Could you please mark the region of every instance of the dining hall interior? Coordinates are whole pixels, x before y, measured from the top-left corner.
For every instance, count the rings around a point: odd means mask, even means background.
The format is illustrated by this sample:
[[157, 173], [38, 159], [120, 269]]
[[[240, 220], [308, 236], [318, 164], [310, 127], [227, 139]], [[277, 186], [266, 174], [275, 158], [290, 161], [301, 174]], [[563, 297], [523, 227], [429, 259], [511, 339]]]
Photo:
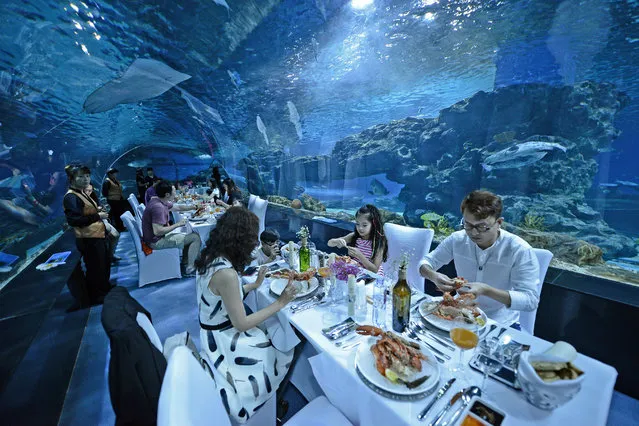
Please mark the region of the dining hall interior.
[[639, 425], [639, 374], [632, 335], [639, 309], [639, 167], [636, 162], [639, 109], [637, 7], [632, 1], [588, 0], [482, 2], [471, 0], [240, 0], [131, 2], [123, 0], [5, 0], [0, 5], [0, 412], [5, 425], [247, 425], [251, 426], [342, 425]]

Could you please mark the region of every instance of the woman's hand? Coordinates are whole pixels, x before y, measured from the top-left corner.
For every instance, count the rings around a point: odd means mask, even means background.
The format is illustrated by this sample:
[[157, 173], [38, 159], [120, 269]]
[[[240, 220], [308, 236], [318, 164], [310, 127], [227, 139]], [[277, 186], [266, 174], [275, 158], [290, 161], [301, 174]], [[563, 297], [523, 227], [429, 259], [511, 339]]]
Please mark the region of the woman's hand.
[[268, 267], [264, 266], [260, 266], [255, 284], [256, 284], [255, 288], [258, 288], [263, 282], [265, 278], [266, 274], [268, 270]]
[[367, 260], [366, 258], [359, 248], [353, 247], [347, 247], [348, 253], [350, 257], [357, 259], [361, 261], [363, 260]]
[[294, 283], [293, 279], [294, 278], [290, 277], [287, 285], [282, 292], [278, 300], [279, 300], [283, 307], [292, 301], [295, 297], [297, 292], [297, 288]]
[[108, 219], [109, 216], [108, 213], [104, 212], [100, 212], [98, 213], [101, 220], [102, 219]]

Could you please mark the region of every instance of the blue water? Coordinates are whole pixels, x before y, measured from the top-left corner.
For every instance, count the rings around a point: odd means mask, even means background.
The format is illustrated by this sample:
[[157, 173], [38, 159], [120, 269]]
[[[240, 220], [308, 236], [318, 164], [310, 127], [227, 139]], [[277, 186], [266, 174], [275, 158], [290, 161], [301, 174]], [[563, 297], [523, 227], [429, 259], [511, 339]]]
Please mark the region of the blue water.
[[[621, 181], [639, 182], [638, 162], [639, 108], [636, 70], [639, 64], [638, 3], [591, 0], [482, 2], [459, 0], [374, 1], [368, 8], [354, 9], [350, 1], [334, 0], [234, 1], [229, 12], [213, 2], [165, 2], [143, 5], [121, 1], [53, 2], [5, 0], [0, 8], [0, 177], [8, 177], [14, 168], [35, 176], [35, 190], [61, 214], [59, 192], [65, 183], [50, 185], [50, 178], [72, 160], [90, 165], [97, 183], [111, 164], [121, 169], [121, 180], [132, 181], [134, 170], [128, 163], [147, 159], [158, 175], [174, 180], [192, 177], [215, 162], [223, 164], [228, 174], [243, 186], [247, 180], [236, 164], [252, 152], [260, 162], [268, 151], [282, 150], [292, 156], [330, 154], [337, 141], [376, 125], [412, 116], [436, 117], [441, 110], [477, 93], [521, 83], [540, 83], [559, 86], [587, 80], [611, 84], [628, 95], [628, 103], [614, 118], [612, 150], [598, 155], [598, 172], [585, 199], [619, 232], [635, 239], [639, 234], [639, 223], [625, 202], [639, 199], [639, 192], [626, 188], [617, 193], [603, 193], [598, 185]], [[92, 92], [109, 81], [121, 77], [136, 58], [154, 59], [192, 77], [178, 85], [199, 101], [195, 110], [174, 87], [159, 96], [118, 105], [108, 111], [92, 114], [82, 112], [84, 102]], [[406, 204], [398, 199], [402, 187], [377, 173], [351, 180], [329, 182], [297, 181], [306, 193], [326, 202], [331, 208], [353, 209], [355, 204], [372, 202], [401, 214]], [[30, 235], [41, 229], [4, 215], [0, 237], [6, 240], [26, 230]], [[373, 176], [381, 180], [390, 193], [381, 196], [367, 193]], [[265, 125], [269, 146], [255, 124], [258, 114]], [[300, 116], [297, 124], [286, 104], [293, 102]], [[204, 108], [217, 111], [225, 124], [216, 121]], [[29, 247], [13, 247], [22, 257]]]

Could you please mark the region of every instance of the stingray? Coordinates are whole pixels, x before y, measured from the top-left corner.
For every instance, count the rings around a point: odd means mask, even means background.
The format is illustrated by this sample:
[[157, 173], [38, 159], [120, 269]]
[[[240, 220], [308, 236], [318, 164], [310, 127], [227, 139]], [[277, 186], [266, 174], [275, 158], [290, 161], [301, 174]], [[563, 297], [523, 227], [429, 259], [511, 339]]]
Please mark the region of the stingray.
[[[90, 94], [83, 104], [83, 111], [90, 114], [104, 112], [109, 110], [120, 104], [134, 103], [159, 96], [176, 85], [192, 77], [191, 76], [177, 71], [160, 61], [149, 59], [136, 59], [127, 69], [121, 77], [108, 82]], [[46, 132], [44, 136], [71, 118], [69, 117]]]
[[182, 97], [193, 112], [199, 116], [205, 122], [207, 122], [206, 118], [209, 118], [216, 122], [220, 124], [224, 124], [222, 118], [217, 110], [205, 104], [197, 98], [192, 95], [185, 90], [178, 87]]

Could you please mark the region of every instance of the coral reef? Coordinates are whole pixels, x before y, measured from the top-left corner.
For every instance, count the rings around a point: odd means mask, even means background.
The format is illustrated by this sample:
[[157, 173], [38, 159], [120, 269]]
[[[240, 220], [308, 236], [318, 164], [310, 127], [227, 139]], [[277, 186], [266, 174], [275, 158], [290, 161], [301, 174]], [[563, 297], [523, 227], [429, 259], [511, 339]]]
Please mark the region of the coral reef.
[[536, 215], [531, 213], [527, 213], [522, 221], [519, 226], [524, 228], [537, 230], [542, 231], [546, 230], [544, 223], [544, 217]]
[[[628, 104], [629, 98], [609, 84], [586, 81], [567, 86], [539, 84], [524, 84], [501, 87], [490, 93], [480, 92], [443, 110], [434, 118], [411, 117], [373, 126], [336, 142], [331, 155], [289, 158], [281, 152], [261, 153], [259, 165], [265, 188], [277, 188], [276, 193], [292, 198], [297, 197], [294, 187], [296, 182], [308, 182], [324, 185], [337, 180], [359, 178], [385, 173], [389, 180], [404, 185], [397, 199], [404, 205], [403, 217], [409, 226], [423, 226], [422, 214], [437, 211], [452, 223], [459, 214], [459, 205], [465, 194], [480, 187], [503, 195], [505, 219], [512, 223], [522, 223], [532, 207], [547, 231], [565, 233], [601, 248], [606, 258], [636, 255], [637, 247], [633, 240], [609, 227], [599, 213], [585, 202], [586, 192], [591, 188], [597, 169], [597, 157], [600, 151], [608, 149], [618, 133], [614, 126], [615, 115]], [[519, 166], [512, 160], [512, 166], [486, 171], [482, 164], [490, 156], [526, 142], [560, 145], [563, 149], [554, 149], [532, 162]]]
[[428, 212], [421, 215], [420, 217], [423, 221], [424, 228], [433, 229], [435, 236], [436, 240], [440, 240], [446, 237], [455, 232], [455, 229], [449, 226], [449, 222], [445, 217], [433, 212]]
[[325, 212], [326, 208], [320, 201], [306, 194], [301, 194], [301, 202], [304, 209], [313, 211], [318, 212]]

